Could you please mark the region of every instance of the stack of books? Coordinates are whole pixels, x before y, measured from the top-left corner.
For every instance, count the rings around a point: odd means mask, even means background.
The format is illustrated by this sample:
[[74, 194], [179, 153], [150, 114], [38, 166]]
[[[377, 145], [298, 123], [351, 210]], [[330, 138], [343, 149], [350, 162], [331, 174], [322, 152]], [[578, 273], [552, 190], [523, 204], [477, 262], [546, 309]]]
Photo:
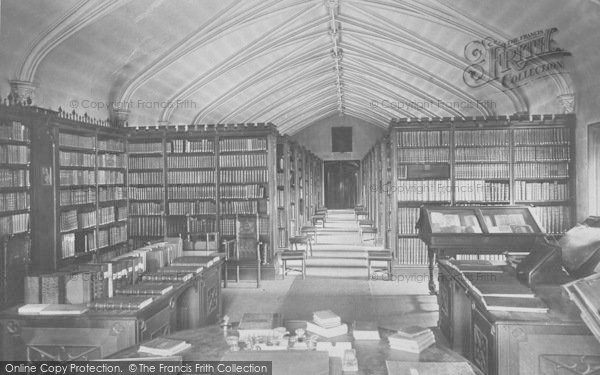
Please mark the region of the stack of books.
[[321, 310], [313, 313], [313, 322], [307, 322], [306, 330], [315, 334], [328, 338], [347, 334], [348, 328], [346, 324], [342, 324], [340, 316], [339, 316], [330, 310]]
[[21, 315], [80, 315], [86, 312], [88, 309], [86, 305], [62, 304], [27, 304], [18, 308], [18, 314]]
[[130, 285], [115, 290], [116, 295], [162, 295], [172, 290], [174, 286], [165, 283], [155, 282], [144, 282]]
[[390, 348], [393, 349], [413, 353], [419, 353], [430, 346], [436, 341], [432, 331], [430, 329], [417, 326], [412, 326], [400, 330], [396, 333], [388, 337]]
[[378, 323], [377, 322], [363, 321], [354, 321], [352, 334], [355, 340], [380, 340], [380, 336], [379, 332]]
[[146, 353], [158, 356], [171, 356], [184, 350], [192, 346], [191, 344], [181, 340], [176, 340], [163, 337], [159, 337], [149, 341], [139, 346], [138, 352], [142, 353]]

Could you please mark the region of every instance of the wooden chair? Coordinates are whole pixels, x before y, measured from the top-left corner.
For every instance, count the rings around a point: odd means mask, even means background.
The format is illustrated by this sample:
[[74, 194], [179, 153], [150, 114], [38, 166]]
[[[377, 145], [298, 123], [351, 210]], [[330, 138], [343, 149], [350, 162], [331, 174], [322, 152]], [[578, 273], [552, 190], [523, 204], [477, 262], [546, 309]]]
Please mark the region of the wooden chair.
[[258, 215], [236, 215], [236, 221], [235, 230], [236, 236], [235, 240], [224, 241], [225, 253], [225, 288], [227, 284], [228, 272], [229, 267], [235, 267], [236, 271], [236, 282], [240, 281], [240, 268], [246, 267], [251, 268], [256, 267], [256, 276], [257, 288], [260, 288], [261, 274], [261, 248], [262, 244], [259, 239], [259, 228]]
[[381, 270], [385, 270], [391, 277], [392, 271], [392, 264], [393, 256], [391, 250], [372, 250], [368, 252], [367, 258], [368, 268], [368, 278], [370, 278], [372, 273], [372, 265], [371, 263], [375, 261], [380, 262], [386, 262], [386, 267]]
[[325, 227], [326, 217], [326, 215], [324, 214], [316, 214], [312, 216], [312, 225], [315, 226], [319, 222], [321, 222], [323, 228]]
[[[305, 235], [301, 235], [303, 236], [294, 236], [289, 238], [290, 246], [290, 250], [293, 250], [298, 251], [302, 250], [306, 251], [306, 252], [308, 256], [312, 256], [312, 246], [310, 237]], [[302, 247], [300, 250], [297, 245], [301, 245]]]
[[373, 227], [360, 227], [360, 231], [361, 241], [363, 243], [370, 241], [372, 241], [375, 246], [377, 239], [377, 228]]
[[[305, 263], [306, 257], [306, 252], [303, 250], [285, 250], [280, 252], [281, 269], [282, 279], [285, 279], [285, 276], [288, 271], [292, 270], [301, 272], [302, 279], [305, 279], [306, 267]], [[301, 261], [301, 267], [299, 270], [295, 268], [290, 267], [286, 266], [288, 261]]]

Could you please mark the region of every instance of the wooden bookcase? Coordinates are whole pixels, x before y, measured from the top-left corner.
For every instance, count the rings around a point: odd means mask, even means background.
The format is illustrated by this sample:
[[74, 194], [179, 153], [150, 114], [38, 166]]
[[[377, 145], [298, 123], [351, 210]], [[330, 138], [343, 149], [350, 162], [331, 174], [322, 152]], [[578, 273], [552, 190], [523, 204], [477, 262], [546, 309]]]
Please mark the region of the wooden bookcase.
[[9, 306], [20, 301], [19, 296], [23, 296], [23, 276], [28, 273], [31, 247], [31, 208], [32, 190], [30, 181], [31, 167], [31, 123], [27, 121], [21, 121], [20, 117], [5, 113], [0, 113], [0, 244], [1, 248], [0, 255], [0, 307]]
[[[426, 247], [418, 238], [415, 226], [421, 206], [502, 205], [530, 205], [547, 234], [559, 235], [572, 226], [574, 215], [575, 200], [573, 183], [575, 179], [573, 140], [574, 117], [570, 115], [500, 116], [494, 119], [414, 119], [391, 122], [387, 136], [375, 145], [362, 162], [365, 199], [371, 217], [376, 221], [378, 228], [389, 226], [389, 235], [385, 245], [394, 250], [396, 258], [400, 264], [427, 264]], [[391, 208], [388, 219], [384, 207]], [[476, 254], [461, 257], [480, 258]]]

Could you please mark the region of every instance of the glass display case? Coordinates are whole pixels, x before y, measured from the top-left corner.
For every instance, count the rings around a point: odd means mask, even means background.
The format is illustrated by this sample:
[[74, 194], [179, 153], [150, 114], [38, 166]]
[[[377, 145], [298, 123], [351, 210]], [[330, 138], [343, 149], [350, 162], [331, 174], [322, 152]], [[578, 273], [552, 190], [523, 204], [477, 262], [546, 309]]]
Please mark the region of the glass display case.
[[528, 207], [513, 206], [495, 207], [485, 207], [422, 207], [417, 225], [419, 236], [430, 248], [443, 249], [457, 249], [462, 254], [486, 254], [501, 253], [507, 251], [529, 252], [537, 239], [543, 238], [545, 234]]

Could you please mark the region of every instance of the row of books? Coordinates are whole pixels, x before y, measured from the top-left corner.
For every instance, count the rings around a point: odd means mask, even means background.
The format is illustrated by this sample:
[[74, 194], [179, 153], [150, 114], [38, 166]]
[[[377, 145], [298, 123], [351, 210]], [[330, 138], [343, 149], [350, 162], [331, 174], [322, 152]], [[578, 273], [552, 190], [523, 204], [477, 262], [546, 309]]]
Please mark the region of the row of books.
[[231, 199], [231, 198], [248, 199], [254, 199], [263, 198], [265, 195], [265, 187], [261, 185], [252, 184], [248, 185], [226, 185], [220, 186], [219, 190], [220, 194], [220, 198]]
[[98, 248], [97, 241], [96, 231], [94, 231], [71, 233], [61, 234], [61, 258], [63, 259], [75, 256], [77, 254], [84, 253], [96, 250]]
[[399, 207], [397, 212], [398, 218], [398, 232], [402, 234], [416, 234], [417, 232], [416, 226], [420, 215], [420, 208]]
[[507, 147], [483, 147], [481, 148], [470, 147], [466, 148], [455, 148], [455, 160], [458, 162], [470, 162], [474, 163], [483, 161], [488, 162], [508, 162], [510, 157], [509, 148]]
[[400, 264], [427, 264], [427, 247], [425, 243], [418, 238], [398, 238], [398, 260]]
[[[237, 183], [241, 184], [254, 183], [268, 183], [268, 169], [263, 169], [249, 170], [220, 170], [220, 183]], [[208, 181], [214, 181], [212, 180], [205, 180]]]
[[455, 177], [458, 179], [508, 179], [510, 174], [510, 165], [505, 163], [504, 164], [498, 163], [500, 164], [459, 164], [455, 165]]
[[212, 156], [201, 155], [203, 156], [169, 156], [167, 160], [167, 164], [168, 168], [215, 168], [215, 157], [211, 155]]
[[59, 195], [59, 200], [61, 206], [95, 203], [97, 195], [95, 188], [84, 188], [82, 189], [64, 189], [60, 190]]
[[398, 149], [397, 153], [398, 155], [398, 161], [401, 163], [417, 163], [440, 162], [448, 162], [450, 159], [450, 153], [448, 148], [431, 148], [427, 149], [411, 148], [405, 149]]
[[543, 206], [541, 207], [532, 207], [531, 209], [541, 225], [546, 231], [546, 233], [558, 234], [563, 233], [572, 226], [571, 209], [567, 206]]
[[256, 167], [267, 167], [267, 154], [262, 153], [260, 154], [231, 155], [219, 155], [219, 166], [225, 168], [233, 168]]
[[24, 213], [20, 214], [11, 215], [0, 217], [0, 235], [12, 234], [16, 234], [28, 232], [30, 227], [30, 213]]
[[116, 221], [115, 208], [116, 207], [110, 206], [108, 207], [103, 207], [98, 209], [98, 215], [99, 225], [102, 225], [111, 223]]
[[286, 194], [284, 190], [277, 190], [277, 206], [280, 207], [284, 207], [285, 205], [285, 198]]
[[567, 146], [529, 146], [525, 147], [515, 147], [515, 161], [566, 161], [570, 160], [570, 148]]
[[124, 220], [128, 218], [128, 207], [126, 206], [117, 206], [116, 208], [115, 206], [116, 212], [116, 221], [120, 221]]
[[450, 180], [399, 180], [396, 187], [397, 191], [397, 197], [399, 201], [450, 201], [452, 190]]
[[0, 164], [14, 164], [19, 165], [28, 164], [30, 161], [30, 149], [28, 146], [18, 145], [0, 145]]
[[[258, 222], [259, 220], [259, 234], [263, 236], [269, 235], [270, 227], [269, 228], [270, 222], [270, 221], [268, 217], [259, 217]], [[259, 210], [260, 212], [260, 208], [259, 206]]]
[[258, 201], [231, 201], [225, 202], [221, 201], [219, 207], [220, 205], [220, 210], [221, 214], [227, 215], [242, 214], [253, 214], [258, 213], [259, 207]]
[[123, 141], [122, 140], [114, 139], [104, 139], [106, 140], [99, 139], [97, 142], [99, 151], [121, 152], [125, 152], [125, 145]]
[[30, 141], [30, 132], [28, 127], [24, 126], [21, 122], [15, 121], [4, 121], [0, 123], [0, 140]]
[[9, 169], [0, 169], [0, 188], [30, 187], [30, 173], [28, 169], [19, 169], [15, 170]]
[[502, 254], [457, 254], [455, 260], [472, 261], [478, 261], [482, 260], [497, 263], [502, 263], [506, 262], [506, 255]]
[[193, 217], [189, 219], [189, 229], [191, 233], [206, 233], [217, 232], [216, 220], [203, 218], [202, 219]]
[[568, 183], [556, 181], [550, 182], [537, 182], [515, 181], [515, 201], [561, 201], [568, 200], [570, 197]]
[[195, 140], [193, 141], [180, 139], [178, 140], [172, 140], [167, 143], [168, 152], [173, 153], [195, 153], [214, 152], [214, 141], [207, 139]]
[[168, 199], [187, 199], [191, 200], [198, 199], [216, 199], [216, 189], [215, 185], [202, 185], [200, 186], [169, 186], [167, 195]]
[[59, 151], [59, 163], [61, 167], [66, 167], [70, 166], [79, 167], [87, 167], [94, 168], [96, 164], [96, 158], [94, 154], [75, 152]]
[[560, 128], [528, 129], [515, 129], [514, 132], [515, 145], [558, 145], [568, 143], [570, 140], [570, 130], [564, 126]]
[[193, 184], [214, 183], [216, 174], [214, 170], [192, 170], [188, 171], [169, 171], [167, 181], [171, 184]]
[[26, 190], [21, 192], [16, 192], [4, 193], [0, 194], [0, 214], [11, 211], [24, 210], [28, 210], [30, 207], [30, 194]]
[[128, 195], [131, 200], [163, 200], [164, 198], [165, 191], [164, 187], [128, 187]]
[[227, 236], [228, 235], [235, 235], [236, 221], [234, 218], [221, 218], [219, 224], [219, 232], [223, 235]]
[[430, 147], [449, 146], [450, 142], [450, 131], [413, 131], [409, 132], [397, 132], [397, 145], [400, 147], [404, 146], [419, 147]]
[[95, 170], [60, 170], [59, 175], [59, 182], [61, 186], [86, 185], [95, 185], [96, 181]]
[[119, 171], [107, 170], [97, 170], [97, 185], [109, 185], [124, 184], [124, 173]]
[[109, 153], [107, 154], [101, 154], [97, 155], [97, 164], [99, 168], [126, 168], [126, 158], [124, 154], [117, 154]]
[[164, 208], [161, 203], [151, 202], [131, 202], [129, 205], [129, 213], [132, 215], [160, 215], [164, 212]]
[[137, 153], [163, 153], [163, 142], [149, 142], [137, 143], [129, 142], [128, 145], [128, 153], [132, 154]]
[[96, 226], [96, 212], [94, 211], [90, 211], [88, 212], [81, 212], [77, 214], [77, 224], [80, 229], [88, 228]]
[[[118, 244], [127, 242], [128, 238], [128, 231], [126, 225], [120, 225], [118, 226], [111, 227], [108, 229], [109, 235], [109, 246], [113, 246]], [[103, 233], [103, 230], [100, 230], [99, 233]]]
[[137, 217], [129, 217], [129, 232], [130, 236], [142, 237], [147, 236], [163, 236], [165, 228], [164, 227], [164, 221], [162, 217], [155, 216], [151, 216], [143, 217], [135, 216]]
[[163, 172], [147, 172], [143, 173], [139, 172], [133, 173], [128, 173], [128, 180], [129, 184], [134, 185], [164, 185], [164, 176]]
[[250, 151], [256, 151], [267, 150], [267, 138], [228, 138], [226, 139], [219, 139], [219, 148], [220, 152], [227, 152]]
[[502, 202], [510, 200], [510, 190], [508, 182], [491, 182], [483, 180], [457, 180], [454, 187], [455, 195], [454, 199], [458, 201], [498, 202]]
[[277, 187], [278, 186], [285, 186], [285, 173], [278, 172], [276, 178]]
[[59, 135], [59, 145], [62, 146], [81, 148], [90, 149], [95, 149], [96, 143], [96, 138], [93, 136], [85, 136], [73, 134], [65, 133], [61, 132]]
[[78, 229], [78, 223], [77, 210], [68, 210], [70, 211], [65, 211], [61, 212], [60, 219], [60, 231], [63, 232], [72, 231], [70, 230]]
[[458, 146], [469, 146], [473, 145], [482, 146], [508, 146], [510, 142], [510, 131], [503, 129], [490, 129], [486, 130], [462, 131], [455, 131], [454, 135], [455, 139], [455, 144]]
[[569, 178], [569, 164], [566, 162], [558, 162], [556, 163], [546, 163], [542, 164], [536, 163], [520, 163], [515, 165], [514, 170], [515, 178], [520, 179], [543, 178]]
[[98, 197], [100, 202], [103, 202], [117, 200], [122, 200], [127, 197], [126, 192], [126, 188], [121, 186], [105, 187], [100, 186], [98, 189]]
[[164, 160], [162, 156], [146, 156], [142, 157], [130, 157], [128, 161], [129, 169], [159, 169], [159, 170], [163, 169], [164, 164]]
[[171, 237], [176, 236], [182, 235], [188, 233], [188, 229], [187, 218], [183, 217], [175, 217], [171, 216], [166, 218], [166, 235]]
[[216, 206], [215, 202], [209, 201], [198, 201], [194, 202], [169, 202], [169, 215], [209, 215], [216, 214]]

